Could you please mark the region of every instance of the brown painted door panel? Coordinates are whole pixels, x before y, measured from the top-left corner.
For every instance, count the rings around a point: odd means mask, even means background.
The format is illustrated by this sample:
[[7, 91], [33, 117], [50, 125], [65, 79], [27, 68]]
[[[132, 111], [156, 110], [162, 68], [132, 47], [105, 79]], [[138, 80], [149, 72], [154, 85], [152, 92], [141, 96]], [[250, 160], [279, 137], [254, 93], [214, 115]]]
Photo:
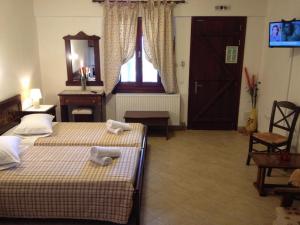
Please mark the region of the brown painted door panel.
[[[237, 128], [237, 124], [242, 70], [246, 21], [246, 17], [193, 17], [192, 22], [191, 48], [190, 59], [189, 103], [188, 128], [193, 129], [223, 129], [228, 130]], [[238, 46], [238, 58], [237, 63], [225, 63], [226, 51], [226, 46]]]

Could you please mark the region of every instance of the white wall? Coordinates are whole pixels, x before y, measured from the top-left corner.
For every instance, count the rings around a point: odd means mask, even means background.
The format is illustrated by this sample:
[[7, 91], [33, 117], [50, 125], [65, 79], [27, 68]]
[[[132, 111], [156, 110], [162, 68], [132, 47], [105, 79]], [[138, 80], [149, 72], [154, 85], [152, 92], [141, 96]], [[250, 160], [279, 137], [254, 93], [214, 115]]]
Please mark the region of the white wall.
[[[284, 48], [268, 48], [267, 37], [267, 33], [265, 33], [265, 39], [261, 72], [262, 76], [261, 78], [262, 84], [260, 90], [259, 103], [258, 107], [259, 111], [259, 129], [264, 130], [268, 129], [269, 122], [272, 103], [275, 100], [286, 100], [294, 102], [300, 106], [300, 90], [299, 86], [300, 82], [300, 49]], [[268, 13], [266, 21], [266, 30], [270, 21], [279, 21], [282, 19], [288, 20], [294, 18], [300, 19], [300, 0], [288, 0], [284, 1], [278, 0], [269, 0], [268, 9]], [[293, 145], [300, 153], [299, 140], [299, 132], [300, 124], [296, 127], [296, 131]]]
[[[246, 0], [186, 0], [186, 3], [176, 6], [175, 12], [175, 16], [251, 16], [260, 17], [265, 16], [267, 4], [267, 0], [250, 0], [252, 1]], [[214, 7], [217, 5], [225, 5], [230, 6], [231, 9], [228, 11], [215, 11]]]
[[[64, 85], [67, 79], [67, 73], [65, 57], [65, 46], [63, 38], [66, 35], [74, 35], [81, 31], [82, 31], [89, 35], [97, 35], [101, 38], [103, 34], [103, 21], [102, 10], [100, 4], [84, 0], [34, 0], [34, 7], [37, 29], [40, 60], [42, 79], [42, 85], [45, 97], [45, 101], [49, 104], [55, 104], [59, 105], [58, 93], [64, 90], [71, 89], [81, 89], [77, 86], [73, 87]], [[107, 115], [114, 115], [114, 106], [113, 101], [108, 101], [107, 107]], [[101, 78], [103, 77], [103, 48], [102, 39], [100, 39]], [[98, 90], [103, 88], [101, 87], [88, 87], [88, 89], [93, 89]], [[58, 108], [57, 113], [59, 119], [60, 117], [60, 112]]]
[[[80, 31], [84, 31], [88, 34], [94, 34], [102, 37], [103, 33], [102, 27], [103, 19], [103, 13], [102, 6], [89, 0], [34, 0], [34, 4], [38, 35], [43, 91], [44, 89], [46, 102], [58, 104], [58, 99], [57, 94], [64, 89], [77, 88], [80, 87], [66, 87], [65, 82], [67, 78], [65, 59], [64, 41], [62, 37], [68, 34], [75, 34]], [[264, 27], [264, 17], [266, 13], [266, 0], [255, 0], [251, 1], [245, 0], [188, 0], [186, 4], [181, 4], [176, 6], [174, 14], [176, 17], [176, 47], [177, 63], [179, 66], [181, 61], [185, 62], [185, 67], [177, 66], [177, 74], [180, 93], [182, 97], [181, 121], [187, 123], [188, 92], [190, 42], [191, 16], [248, 16], [244, 64], [248, 67], [251, 72], [258, 73], [260, 66], [263, 33]], [[243, 80], [241, 96], [240, 112], [239, 117], [239, 126], [243, 125], [245, 112], [249, 112], [250, 106], [249, 99], [245, 91], [245, 85]], [[111, 118], [115, 118], [115, 111], [114, 107], [115, 99], [113, 95], [108, 102], [107, 109], [107, 116]], [[231, 6], [231, 10], [227, 12], [218, 12], [214, 10], [214, 5], [223, 3]], [[103, 47], [100, 39], [100, 52]], [[103, 56], [101, 53], [102, 64], [103, 66]]]
[[33, 14], [33, 1], [29, 0], [25, 1], [21, 0], [0, 0], [0, 28], [1, 26], [0, 40], [0, 100], [2, 100], [17, 94], [22, 94], [23, 101], [27, 99], [29, 93], [29, 89], [32, 87], [40, 88], [40, 77], [39, 60], [37, 44], [37, 38], [35, 22]]

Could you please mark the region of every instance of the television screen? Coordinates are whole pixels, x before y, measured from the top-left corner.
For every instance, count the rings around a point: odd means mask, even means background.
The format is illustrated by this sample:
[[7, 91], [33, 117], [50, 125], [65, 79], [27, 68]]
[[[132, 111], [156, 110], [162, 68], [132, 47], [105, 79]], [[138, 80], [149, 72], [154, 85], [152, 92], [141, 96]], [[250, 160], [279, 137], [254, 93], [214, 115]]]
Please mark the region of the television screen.
[[269, 46], [272, 47], [300, 47], [300, 20], [294, 20], [296, 21], [285, 22], [287, 21], [277, 22], [270, 22], [269, 29]]

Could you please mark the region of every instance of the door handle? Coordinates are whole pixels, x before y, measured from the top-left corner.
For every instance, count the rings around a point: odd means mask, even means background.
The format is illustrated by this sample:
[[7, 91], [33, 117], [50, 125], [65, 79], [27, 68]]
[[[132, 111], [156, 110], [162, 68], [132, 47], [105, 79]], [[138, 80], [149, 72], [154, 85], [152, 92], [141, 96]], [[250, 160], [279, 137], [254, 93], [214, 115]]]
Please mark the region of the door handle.
[[198, 83], [196, 80], [194, 83], [194, 91], [196, 96], [198, 92], [198, 87], [202, 88], [204, 85], [202, 84], [198, 84]]

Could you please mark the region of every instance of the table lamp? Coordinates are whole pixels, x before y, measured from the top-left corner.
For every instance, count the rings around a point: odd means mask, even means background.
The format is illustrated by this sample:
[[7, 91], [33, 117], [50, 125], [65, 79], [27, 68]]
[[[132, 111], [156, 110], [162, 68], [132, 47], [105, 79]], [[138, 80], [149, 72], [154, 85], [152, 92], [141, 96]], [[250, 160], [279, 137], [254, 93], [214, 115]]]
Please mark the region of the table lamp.
[[34, 108], [40, 108], [40, 99], [42, 98], [41, 91], [40, 89], [34, 88], [36, 89], [31, 89], [30, 94], [30, 98], [32, 99], [32, 103]]

